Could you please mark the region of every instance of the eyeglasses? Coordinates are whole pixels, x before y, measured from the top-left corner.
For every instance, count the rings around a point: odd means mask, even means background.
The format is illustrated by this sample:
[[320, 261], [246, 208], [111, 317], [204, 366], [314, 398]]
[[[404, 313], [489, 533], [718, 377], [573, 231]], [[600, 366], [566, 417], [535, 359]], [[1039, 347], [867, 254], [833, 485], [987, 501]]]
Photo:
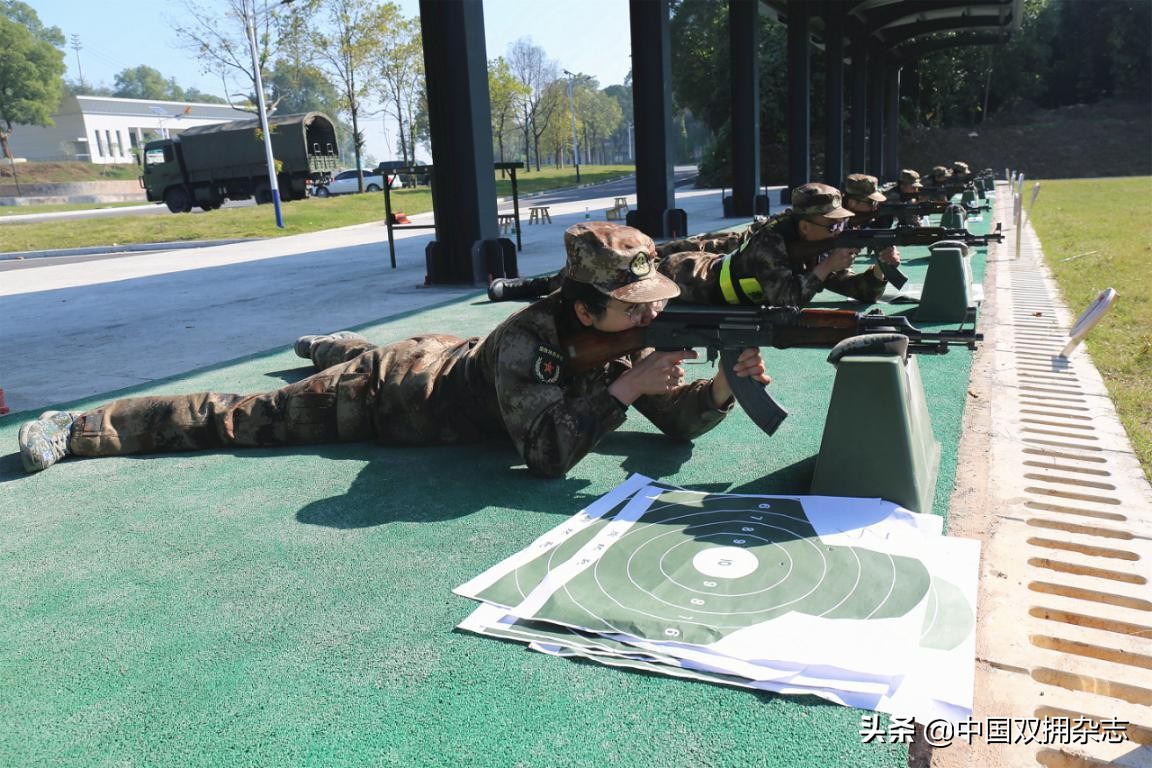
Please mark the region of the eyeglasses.
[[612, 305], [616, 307], [633, 322], [639, 322], [647, 313], [656, 314], [662, 311], [667, 306], [667, 300], [660, 300], [656, 301], [643, 303], [631, 303], [621, 302]]
[[825, 229], [831, 233], [838, 233], [844, 231], [847, 223], [845, 219], [840, 219], [831, 224], [823, 224], [813, 220], [809, 220], [809, 223], [817, 227]]

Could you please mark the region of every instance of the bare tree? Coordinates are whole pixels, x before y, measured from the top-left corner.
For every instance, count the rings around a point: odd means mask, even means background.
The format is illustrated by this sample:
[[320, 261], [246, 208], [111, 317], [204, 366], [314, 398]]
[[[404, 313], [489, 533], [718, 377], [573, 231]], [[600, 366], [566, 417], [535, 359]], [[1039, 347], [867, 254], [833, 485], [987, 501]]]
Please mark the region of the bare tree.
[[526, 165], [530, 165], [530, 158], [534, 157], [530, 150], [534, 149], [536, 170], [540, 171], [539, 144], [540, 138], [545, 130], [555, 104], [554, 100], [545, 98], [549, 88], [558, 78], [559, 68], [555, 62], [548, 59], [544, 50], [533, 43], [530, 38], [522, 38], [509, 45], [507, 60], [513, 75], [525, 87], [524, 94], [519, 100], [517, 122], [523, 134]]
[[[359, 128], [360, 117], [372, 115], [366, 108], [370, 93], [370, 76], [376, 69], [380, 33], [395, 21], [389, 10], [398, 15], [398, 8], [391, 4], [380, 6], [372, 0], [323, 0], [323, 9], [326, 14], [327, 26], [314, 35], [317, 63], [330, 76], [340, 92], [344, 110], [348, 115], [352, 126], [355, 167], [361, 171], [361, 159], [365, 141], [363, 131]], [[358, 176], [358, 190], [363, 192], [363, 175]]]
[[[281, 37], [277, 33], [278, 18], [287, 13], [276, 5], [262, 9], [255, 8], [255, 0], [222, 0], [224, 13], [205, 12], [204, 3], [183, 0], [184, 13], [170, 22], [181, 46], [195, 54], [199, 60], [203, 72], [216, 74], [220, 77], [230, 104], [236, 109], [255, 112], [256, 79], [247, 32], [247, 20], [250, 14], [255, 14], [256, 50], [257, 65], [262, 73], [266, 70], [269, 60], [276, 54]], [[319, 0], [304, 0], [296, 10], [305, 13]], [[232, 103], [232, 96], [242, 96], [250, 100], [247, 104]], [[241, 81], [242, 92], [234, 92], [236, 78]]]
[[394, 118], [399, 126], [399, 146], [403, 162], [415, 162], [414, 115], [424, 86], [424, 73], [420, 25], [418, 19], [403, 19], [400, 15], [400, 8], [389, 1], [380, 10], [393, 19], [380, 27], [377, 40], [379, 91], [385, 113]]

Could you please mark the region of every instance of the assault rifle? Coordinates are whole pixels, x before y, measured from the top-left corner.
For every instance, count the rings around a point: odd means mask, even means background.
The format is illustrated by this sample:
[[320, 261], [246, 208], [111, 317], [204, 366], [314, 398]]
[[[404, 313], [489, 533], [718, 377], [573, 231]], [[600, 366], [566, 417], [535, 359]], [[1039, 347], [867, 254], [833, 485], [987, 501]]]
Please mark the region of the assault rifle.
[[848, 310], [801, 309], [796, 307], [738, 306], [719, 307], [672, 304], [647, 325], [610, 333], [585, 328], [561, 339], [568, 370], [575, 373], [595, 368], [620, 356], [651, 347], [663, 352], [698, 348], [706, 349], [709, 362], [719, 357], [735, 397], [747, 414], [765, 433], [772, 435], [788, 414], [759, 381], [734, 375], [734, 366], [742, 350], [749, 347], [789, 347], [834, 348], [828, 360], [836, 362], [849, 346], [859, 352], [902, 355], [910, 351], [926, 353], [946, 353], [950, 346], [962, 345], [974, 350], [984, 336], [972, 330], [925, 332], [911, 325], [905, 317], [880, 314], [863, 314]]
[[994, 174], [990, 168], [975, 173], [960, 177], [954, 177], [940, 185], [924, 185], [920, 193], [926, 195], [943, 195], [950, 198], [953, 194], [961, 194], [968, 189], [976, 189], [975, 179], [993, 178]]
[[946, 240], [962, 242], [970, 246], [987, 246], [989, 242], [1003, 242], [1003, 235], [999, 223], [995, 231], [986, 235], [976, 235], [963, 228], [955, 229], [936, 227], [863, 228], [846, 230], [829, 240], [807, 241], [798, 245], [804, 257], [811, 253], [822, 253], [835, 248], [857, 248], [870, 250], [874, 260], [880, 267], [889, 283], [899, 290], [907, 281], [907, 277], [897, 266], [880, 262], [878, 256], [879, 252], [891, 246], [925, 246]]
[[[925, 200], [913, 202], [885, 202], [880, 204], [874, 216], [900, 216], [905, 214], [920, 217], [932, 214], [943, 214], [953, 204], [947, 201], [937, 200]], [[992, 209], [988, 203], [975, 205], [967, 204], [962, 205], [966, 215], [971, 215]]]
[[927, 196], [930, 195], [939, 195], [949, 199], [955, 195], [964, 193], [968, 189], [976, 190], [974, 181], [969, 180], [967, 181], [953, 181], [938, 185], [924, 185], [919, 194]]

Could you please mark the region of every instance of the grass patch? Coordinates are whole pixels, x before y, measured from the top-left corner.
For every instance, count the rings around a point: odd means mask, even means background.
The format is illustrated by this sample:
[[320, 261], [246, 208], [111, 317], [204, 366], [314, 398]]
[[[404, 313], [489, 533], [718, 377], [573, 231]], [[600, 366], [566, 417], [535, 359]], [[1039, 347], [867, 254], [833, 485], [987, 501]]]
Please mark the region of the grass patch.
[[[383, 193], [365, 193], [322, 198], [312, 198], [283, 204], [282, 209], [285, 229], [276, 228], [273, 206], [257, 206], [191, 214], [149, 213], [83, 220], [83, 226], [76, 226], [76, 220], [10, 223], [0, 227], [0, 253], [133, 243], [179, 242], [183, 241], [278, 237], [385, 220]], [[574, 170], [546, 168], [538, 172], [517, 172], [519, 195], [576, 186]], [[410, 215], [433, 210], [430, 189], [417, 187], [392, 191], [392, 208]], [[581, 169], [581, 185], [616, 179], [634, 172], [631, 166], [590, 166]], [[500, 197], [511, 196], [511, 181], [497, 177], [496, 192]], [[42, 212], [46, 207], [21, 206], [20, 213]]]
[[0, 218], [8, 216], [84, 210], [97, 210], [122, 207], [141, 206], [142, 202], [106, 202], [104, 203], [70, 203], [5, 206], [0, 206]]
[[1120, 295], [1108, 315], [1098, 324], [1085, 341], [1093, 361], [1102, 376], [1146, 476], [1152, 481], [1152, 281], [1149, 277], [1149, 265], [1152, 261], [1152, 177], [1111, 179], [1044, 180], [1030, 219], [1043, 245], [1046, 260], [1072, 313], [1080, 314], [1103, 289], [1113, 287]]

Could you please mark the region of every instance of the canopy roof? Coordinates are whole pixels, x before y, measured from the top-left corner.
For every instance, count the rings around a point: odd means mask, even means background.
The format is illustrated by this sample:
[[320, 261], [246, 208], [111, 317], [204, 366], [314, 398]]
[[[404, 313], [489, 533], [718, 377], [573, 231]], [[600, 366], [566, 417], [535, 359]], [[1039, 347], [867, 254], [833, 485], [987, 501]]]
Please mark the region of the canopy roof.
[[847, 22], [844, 26], [845, 43], [858, 42], [862, 33], [873, 48], [893, 60], [911, 60], [929, 51], [958, 46], [1005, 43], [1021, 23], [1023, 0], [829, 0], [825, 3], [802, 0], [760, 0], [761, 9], [782, 21], [787, 21], [789, 9], [802, 1], [810, 13], [809, 30], [816, 45], [825, 43], [825, 25], [822, 13], [830, 4], [844, 10]]

